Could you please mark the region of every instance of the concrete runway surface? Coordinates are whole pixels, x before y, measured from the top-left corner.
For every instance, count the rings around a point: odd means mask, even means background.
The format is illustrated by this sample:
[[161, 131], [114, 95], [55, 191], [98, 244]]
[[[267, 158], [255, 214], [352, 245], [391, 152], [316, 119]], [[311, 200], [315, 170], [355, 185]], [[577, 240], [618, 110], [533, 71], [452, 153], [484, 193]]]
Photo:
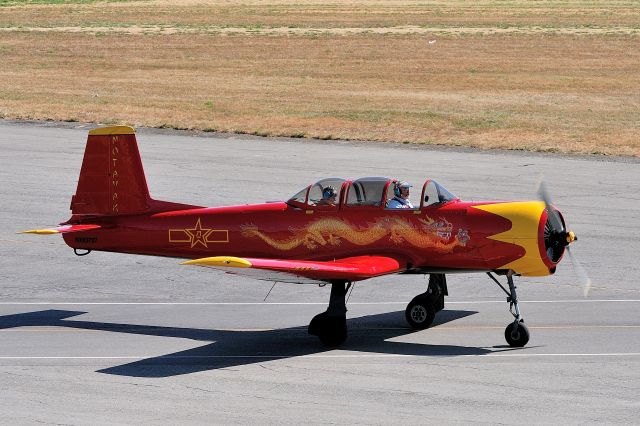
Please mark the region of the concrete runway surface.
[[422, 276], [390, 276], [357, 283], [348, 303], [349, 339], [341, 350], [327, 350], [305, 330], [310, 318], [325, 309], [330, 289], [279, 283], [263, 303], [272, 284], [179, 265], [179, 260], [105, 253], [76, 257], [59, 236], [16, 235], [15, 231], [54, 225], [69, 218], [69, 201], [75, 190], [88, 128], [82, 125], [0, 122], [0, 139], [2, 214], [0, 220], [0, 411], [3, 424], [129, 424], [133, 423], [296, 424], [511, 423], [636, 423], [640, 417], [640, 241], [640, 168], [637, 160], [560, 156], [498, 151], [482, 152], [398, 145], [255, 138], [247, 136], [210, 135], [139, 129], [138, 141], [153, 198], [205, 205], [224, 205], [286, 199], [304, 186], [326, 176], [356, 177], [387, 174], [419, 184], [431, 176], [464, 200], [534, 199], [538, 177], [543, 173], [556, 203], [579, 238], [572, 250], [593, 279], [593, 290], [587, 299], [567, 259], [554, 277], [518, 279], [521, 308], [532, 335], [526, 349], [507, 348], [502, 331], [511, 319], [503, 293], [483, 274], [449, 275], [449, 297], [433, 328], [413, 333], [403, 320], [406, 303], [427, 287]]

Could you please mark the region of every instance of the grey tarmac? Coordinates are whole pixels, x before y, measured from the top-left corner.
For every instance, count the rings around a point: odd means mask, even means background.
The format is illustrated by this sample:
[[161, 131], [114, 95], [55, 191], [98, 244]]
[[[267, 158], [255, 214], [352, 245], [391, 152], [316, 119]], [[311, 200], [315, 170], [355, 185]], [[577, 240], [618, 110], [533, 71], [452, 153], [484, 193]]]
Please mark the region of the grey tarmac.
[[534, 199], [538, 178], [543, 175], [556, 203], [579, 238], [572, 250], [593, 279], [593, 289], [586, 300], [570, 263], [565, 260], [554, 277], [516, 278], [523, 314], [532, 334], [528, 347], [517, 349], [507, 347], [502, 332], [511, 319], [503, 293], [483, 274], [449, 275], [449, 297], [433, 328], [414, 333], [404, 321], [404, 307], [427, 286], [423, 276], [387, 276], [356, 284], [348, 302], [349, 339], [340, 350], [328, 350], [305, 331], [309, 321], [328, 302], [329, 288], [277, 284], [264, 302], [272, 284], [179, 265], [179, 260], [98, 252], [77, 258], [58, 236], [16, 235], [16, 231], [54, 225], [68, 218], [70, 197], [74, 193], [89, 124], [0, 122], [0, 141], [2, 214], [0, 220], [0, 411], [3, 424], [179, 424], [285, 424], [518, 423], [636, 423], [640, 417], [640, 239], [640, 168], [637, 159], [557, 155], [297, 139], [269, 139], [247, 136], [138, 129], [138, 141], [151, 194], [154, 198], [211, 206], [282, 200], [322, 177], [394, 176], [419, 185], [431, 176], [464, 200]]

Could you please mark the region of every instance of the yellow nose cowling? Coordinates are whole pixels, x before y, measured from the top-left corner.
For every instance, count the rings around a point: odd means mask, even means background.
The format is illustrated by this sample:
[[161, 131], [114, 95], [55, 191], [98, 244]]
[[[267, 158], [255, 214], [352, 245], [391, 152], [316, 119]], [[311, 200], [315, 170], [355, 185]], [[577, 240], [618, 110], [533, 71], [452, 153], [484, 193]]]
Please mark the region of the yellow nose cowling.
[[540, 244], [541, 244], [540, 223], [542, 215], [546, 208], [544, 202], [531, 201], [527, 202], [509, 202], [479, 205], [473, 207], [502, 217], [510, 221], [513, 226], [507, 231], [487, 237], [490, 239], [520, 246], [526, 251], [523, 256], [498, 268], [502, 270], [512, 270], [517, 274], [524, 276], [543, 276], [550, 275], [552, 271], [542, 258]]

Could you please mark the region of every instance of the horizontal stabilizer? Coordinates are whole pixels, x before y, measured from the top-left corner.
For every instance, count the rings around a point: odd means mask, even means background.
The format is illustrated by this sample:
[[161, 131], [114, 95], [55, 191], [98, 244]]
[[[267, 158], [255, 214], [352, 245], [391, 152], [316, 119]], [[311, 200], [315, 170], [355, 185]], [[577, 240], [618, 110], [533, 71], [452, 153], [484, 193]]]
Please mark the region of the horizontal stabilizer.
[[382, 256], [361, 256], [325, 261], [288, 260], [255, 258], [242, 258], [227, 256], [217, 256], [186, 261], [181, 264], [207, 267], [221, 270], [231, 274], [247, 276], [261, 280], [308, 284], [327, 282], [334, 280], [356, 281], [392, 273], [400, 272], [400, 264], [396, 259]]
[[98, 229], [102, 226], [93, 224], [84, 224], [82, 225], [64, 225], [52, 228], [28, 230], [19, 232], [17, 233], [24, 234], [33, 234], [44, 235], [64, 233], [68, 233], [85, 231]]

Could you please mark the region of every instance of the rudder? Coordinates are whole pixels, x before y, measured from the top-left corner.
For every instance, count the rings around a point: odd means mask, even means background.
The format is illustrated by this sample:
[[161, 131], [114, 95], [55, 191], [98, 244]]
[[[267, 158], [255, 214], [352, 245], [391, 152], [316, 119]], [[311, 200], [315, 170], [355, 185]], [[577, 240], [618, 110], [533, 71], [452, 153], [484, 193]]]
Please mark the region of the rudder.
[[117, 126], [95, 129], [90, 131], [88, 136], [81, 170], [75, 195], [71, 198], [71, 210], [74, 215], [86, 215], [108, 216], [140, 213], [148, 210], [152, 201], [150, 197], [138, 148], [134, 129], [127, 126]]

